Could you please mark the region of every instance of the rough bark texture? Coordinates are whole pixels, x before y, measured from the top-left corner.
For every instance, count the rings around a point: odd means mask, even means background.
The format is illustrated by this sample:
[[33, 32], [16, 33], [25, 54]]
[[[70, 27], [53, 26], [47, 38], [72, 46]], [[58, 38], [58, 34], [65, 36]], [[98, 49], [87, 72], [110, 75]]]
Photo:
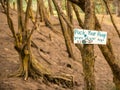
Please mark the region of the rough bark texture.
[[[95, 80], [94, 71], [95, 58], [94, 57], [94, 45], [85, 45], [84, 44], [83, 49], [81, 53], [82, 57], [83, 70], [84, 74], [85, 86], [85, 90], [96, 90]], [[95, 10], [94, 4], [94, 0], [86, 0], [85, 5], [85, 18], [84, 27], [85, 29], [94, 30], [95, 26], [95, 13], [94, 8]]]
[[[114, 76], [114, 80], [116, 87], [117, 89], [118, 87], [118, 90], [120, 89], [120, 66], [118, 62], [117, 64], [117, 61], [114, 55], [114, 53], [113, 55], [110, 49], [109, 50], [110, 45], [109, 44], [107, 45], [98, 45], [102, 53], [110, 67]], [[85, 0], [68, 0], [76, 4], [85, 12]], [[95, 29], [97, 30], [101, 30], [101, 26], [96, 16], [95, 19]]]

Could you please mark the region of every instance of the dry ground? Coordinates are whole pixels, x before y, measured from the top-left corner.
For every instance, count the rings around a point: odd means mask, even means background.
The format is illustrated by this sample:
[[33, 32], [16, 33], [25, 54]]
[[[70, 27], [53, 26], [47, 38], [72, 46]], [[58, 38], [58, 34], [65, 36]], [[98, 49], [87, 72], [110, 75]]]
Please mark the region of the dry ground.
[[[58, 35], [52, 31], [48, 28], [44, 26], [42, 26], [39, 31], [35, 31], [33, 35], [33, 39], [38, 46], [41, 50], [39, 55], [37, 50], [34, 48], [33, 47], [33, 52], [40, 63], [50, 70], [54, 73], [59, 74], [65, 74], [72, 75], [74, 80], [76, 83], [74, 86], [73, 90], [82, 90], [84, 87], [83, 75], [82, 66], [81, 62], [82, 62], [79, 50], [73, 45], [75, 44], [72, 45], [73, 47], [74, 54], [76, 58], [76, 61], [68, 57], [68, 54], [67, 54], [65, 45], [64, 40], [62, 34], [60, 35]], [[7, 24], [6, 17], [1, 11], [0, 9], [0, 90], [69, 90], [71, 89], [63, 88], [60, 86], [53, 84], [48, 83], [47, 85], [40, 79], [38, 80], [34, 80], [30, 78], [26, 81], [25, 81], [21, 78], [17, 77], [19, 78], [12, 77], [14, 78], [7, 78], [8, 74], [12, 73], [17, 70], [17, 69], [19, 66], [18, 54], [17, 53], [14, 49], [14, 47], [13, 43], [14, 39], [11, 36], [11, 34]], [[101, 53], [96, 44], [95, 47], [95, 55], [97, 56], [95, 60], [96, 60], [95, 65], [95, 72], [96, 80], [97, 90], [114, 90], [115, 87], [113, 83], [113, 78], [112, 73], [107, 63]], [[118, 60], [120, 60], [120, 56], [119, 54], [120, 50], [119, 45], [120, 47], [120, 40], [117, 35], [111, 23], [108, 15], [105, 15], [103, 20], [102, 25], [103, 30], [108, 32], [108, 37], [111, 38], [111, 39], [115, 54]], [[17, 15], [15, 11], [12, 11], [11, 15], [14, 22], [15, 27], [17, 30]], [[120, 31], [120, 22], [119, 24], [120, 18], [115, 17], [115, 20]], [[52, 17], [51, 20], [53, 23], [56, 22], [58, 23], [58, 19]], [[55, 28], [61, 33], [59, 24], [55, 26]], [[45, 61], [45, 60], [49, 61], [52, 65], [48, 65]], [[101, 21], [102, 16], [103, 15], [98, 15], [98, 16]], [[75, 26], [78, 27], [76, 23], [75, 21]], [[50, 35], [52, 40], [49, 39]]]

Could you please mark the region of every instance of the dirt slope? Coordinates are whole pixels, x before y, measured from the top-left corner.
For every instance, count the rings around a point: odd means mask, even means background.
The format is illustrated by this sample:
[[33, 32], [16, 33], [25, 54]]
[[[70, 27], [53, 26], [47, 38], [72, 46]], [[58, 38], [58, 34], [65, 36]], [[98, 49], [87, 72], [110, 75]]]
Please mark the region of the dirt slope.
[[[60, 35], [58, 35], [52, 31], [48, 28], [44, 26], [42, 26], [39, 30], [34, 32], [33, 39], [34, 41], [40, 49], [40, 56], [38, 52], [35, 48], [33, 48], [33, 52], [39, 62], [47, 68], [54, 73], [59, 74], [65, 74], [72, 75], [74, 80], [76, 83], [76, 84], [73, 89], [74, 90], [82, 90], [84, 87], [83, 74], [82, 69], [81, 58], [79, 50], [73, 44], [73, 48], [74, 54], [76, 58], [76, 61], [68, 57], [68, 54], [67, 54], [65, 45], [64, 40], [62, 34]], [[60, 86], [56, 86], [58, 85], [48, 83], [47, 86], [43, 81], [42, 83], [42, 79], [36, 80], [34, 80], [30, 78], [26, 81], [25, 81], [21, 78], [8, 78], [7, 75], [16, 71], [19, 66], [18, 54], [17, 53], [14, 49], [13, 43], [14, 39], [11, 36], [11, 34], [7, 24], [6, 17], [0, 10], [0, 90], [68, 90], [70, 89], [63, 88]], [[96, 54], [95, 55], [97, 56], [95, 66], [95, 74], [96, 78], [97, 90], [112, 90], [114, 89], [114, 85], [112, 79], [112, 73], [107, 63], [101, 53], [96, 44], [95, 46], [95, 50]], [[113, 43], [115, 55], [118, 57], [118, 61], [120, 57], [118, 52], [120, 52], [119, 45], [120, 45], [120, 41], [113, 29], [112, 25], [106, 24], [106, 22], [104, 22], [103, 25], [103, 30], [105, 30], [110, 33], [107, 35], [112, 38], [111, 39]], [[14, 22], [15, 27], [17, 30], [17, 21], [16, 17], [17, 15], [15, 11], [12, 11], [13, 14], [11, 14], [12, 18]], [[55, 28], [61, 33], [59, 24], [55, 26]], [[54, 21], [58, 22], [56, 18], [52, 18], [51, 21], [56, 22]], [[52, 64], [50, 65], [49, 65], [44, 61], [46, 60]], [[51, 36], [51, 40], [50, 38]]]

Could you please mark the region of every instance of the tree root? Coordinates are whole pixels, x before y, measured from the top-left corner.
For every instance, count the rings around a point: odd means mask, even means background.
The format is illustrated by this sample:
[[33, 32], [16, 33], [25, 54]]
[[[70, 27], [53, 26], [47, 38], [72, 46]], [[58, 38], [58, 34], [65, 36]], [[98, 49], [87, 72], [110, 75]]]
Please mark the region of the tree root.
[[23, 76], [23, 72], [22, 74], [23, 70], [22, 66], [20, 66], [18, 70], [12, 74], [10, 74], [9, 73], [8, 78], [13, 77], [19, 77]]
[[40, 57], [44, 60], [47, 64], [52, 65], [51, 63], [42, 56], [40, 51], [42, 50], [36, 45], [37, 44], [33, 41], [31, 42], [32, 44], [32, 46], [36, 48]]
[[44, 83], [47, 84], [47, 83], [51, 83], [56, 84], [63, 87], [64, 88], [72, 88], [73, 86], [73, 77], [69, 75], [70, 76], [66, 75], [57, 75], [53, 74], [47, 69], [42, 66], [36, 59], [31, 59], [33, 60], [28, 63], [30, 63], [28, 67], [29, 67], [27, 72], [27, 74], [25, 70], [23, 70], [23, 69], [20, 65], [19, 71], [18, 69], [17, 73], [15, 73], [9, 76], [10, 77], [23, 77], [25, 81], [26, 80], [27, 80], [28, 77], [30, 77], [34, 79], [42, 78]]
[[52, 83], [56, 84], [65, 88], [72, 88], [73, 86], [73, 78], [70, 78], [70, 76], [66, 76], [65, 74], [64, 76], [60, 75], [62, 76], [58, 75], [60, 76], [54, 75], [44, 75], [44, 77], [43, 77], [46, 83], [48, 81]]

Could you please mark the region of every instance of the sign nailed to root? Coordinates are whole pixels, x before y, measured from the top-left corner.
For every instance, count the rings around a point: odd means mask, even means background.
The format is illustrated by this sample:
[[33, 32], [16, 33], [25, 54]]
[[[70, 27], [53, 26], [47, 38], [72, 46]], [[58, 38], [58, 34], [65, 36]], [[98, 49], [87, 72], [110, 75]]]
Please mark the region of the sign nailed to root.
[[106, 44], [107, 38], [107, 32], [101, 31], [94, 31], [90, 30], [78, 29], [74, 29], [74, 43], [77, 44]]

